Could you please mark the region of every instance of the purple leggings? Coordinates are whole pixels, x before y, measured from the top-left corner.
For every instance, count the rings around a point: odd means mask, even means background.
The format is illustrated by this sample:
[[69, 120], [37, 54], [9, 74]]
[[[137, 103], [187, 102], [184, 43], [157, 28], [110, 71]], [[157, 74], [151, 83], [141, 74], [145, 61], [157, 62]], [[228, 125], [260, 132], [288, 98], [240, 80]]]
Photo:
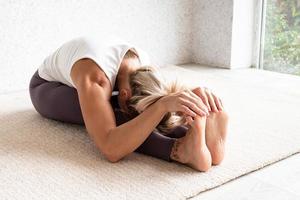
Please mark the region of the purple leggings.
[[[30, 81], [29, 89], [31, 100], [35, 109], [44, 117], [63, 122], [84, 125], [84, 122], [79, 102], [77, 90], [62, 83], [53, 81], [48, 81], [42, 78], [38, 75], [38, 71], [36, 71]], [[172, 147], [175, 141], [175, 138], [183, 137], [186, 133], [187, 129], [185, 126], [179, 126], [166, 135], [162, 135], [157, 131], [153, 131], [148, 137], [135, 151], [141, 153], [148, 155], [168, 161], [172, 161], [170, 157]], [[112, 96], [110, 101], [114, 110], [117, 125], [124, 123], [132, 119], [120, 111], [118, 105], [117, 96]]]

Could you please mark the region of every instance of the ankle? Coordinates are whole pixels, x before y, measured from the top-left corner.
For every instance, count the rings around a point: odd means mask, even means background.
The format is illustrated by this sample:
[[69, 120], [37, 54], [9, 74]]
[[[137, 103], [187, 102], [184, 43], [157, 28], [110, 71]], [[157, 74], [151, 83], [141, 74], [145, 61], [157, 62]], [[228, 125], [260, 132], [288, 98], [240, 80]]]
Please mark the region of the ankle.
[[180, 159], [178, 153], [179, 153], [178, 150], [180, 143], [181, 143], [179, 139], [176, 139], [174, 143], [171, 151], [170, 158], [175, 161], [178, 161], [179, 163]]

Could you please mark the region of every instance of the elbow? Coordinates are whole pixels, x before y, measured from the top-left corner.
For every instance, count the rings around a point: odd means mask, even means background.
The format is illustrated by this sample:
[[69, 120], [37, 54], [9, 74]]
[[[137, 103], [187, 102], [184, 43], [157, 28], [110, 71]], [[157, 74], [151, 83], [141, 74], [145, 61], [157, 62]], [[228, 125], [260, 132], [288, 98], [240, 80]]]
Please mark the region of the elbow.
[[119, 155], [115, 149], [112, 150], [108, 148], [103, 151], [102, 152], [104, 156], [109, 162], [114, 163], [115, 163], [121, 160], [122, 158], [123, 157]]
[[96, 145], [103, 155], [109, 162], [114, 163], [118, 162], [119, 161], [125, 156], [124, 153], [122, 153], [121, 149], [116, 147], [116, 145], [111, 143], [108, 136], [111, 134], [109, 133], [108, 133], [106, 138], [101, 140], [103, 142], [96, 142]]
[[105, 158], [110, 162], [112, 163], [116, 163], [122, 159], [118, 157], [117, 156], [105, 154]]

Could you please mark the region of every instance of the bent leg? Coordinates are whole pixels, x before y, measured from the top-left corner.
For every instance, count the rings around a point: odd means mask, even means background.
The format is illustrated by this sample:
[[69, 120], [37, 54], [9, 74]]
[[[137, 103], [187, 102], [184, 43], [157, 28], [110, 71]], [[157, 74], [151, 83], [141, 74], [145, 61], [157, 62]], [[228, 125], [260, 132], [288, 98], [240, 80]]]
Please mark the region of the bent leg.
[[[31, 100], [36, 110], [44, 117], [64, 122], [77, 124], [84, 125], [84, 122], [79, 102], [78, 94], [76, 89], [68, 86], [59, 82], [49, 81], [42, 79], [38, 74], [37, 70], [31, 79], [29, 88]], [[177, 127], [166, 136], [163, 135], [156, 131], [153, 131], [148, 137], [135, 151], [141, 153], [163, 159], [167, 161], [171, 161], [170, 156], [173, 144], [177, 138], [181, 137], [186, 134], [187, 129], [184, 127]], [[130, 120], [130, 119], [117, 109], [117, 104], [118, 105], [116, 96], [111, 98], [111, 103], [114, 107], [115, 116], [117, 125], [124, 123]]]
[[[135, 151], [136, 152], [162, 159], [168, 161], [172, 162], [171, 155], [172, 150], [174, 143], [176, 140], [176, 138], [180, 138], [184, 136], [187, 132], [187, 128], [184, 126], [178, 126], [168, 133], [169, 134], [164, 135], [159, 132], [160, 131], [154, 130], [147, 138]], [[118, 109], [115, 109], [115, 113], [117, 125], [119, 125], [128, 121], [133, 118], [128, 116], [122, 112]]]
[[[77, 90], [73, 88], [59, 82], [52, 81], [48, 81], [43, 79], [38, 75], [38, 71], [36, 71], [31, 79], [29, 88], [31, 100], [36, 110], [43, 116], [47, 118], [56, 120], [58, 121], [83, 125], [85, 125], [81, 110]], [[111, 97], [111, 103], [113, 107], [118, 107], [118, 104], [116, 96]]]
[[79, 104], [79, 101], [76, 89], [68, 86], [59, 82], [49, 81], [42, 79], [38, 74], [37, 70], [31, 79], [29, 89], [31, 100], [36, 110], [44, 117], [60, 121], [65, 122], [83, 125], [84, 122]]

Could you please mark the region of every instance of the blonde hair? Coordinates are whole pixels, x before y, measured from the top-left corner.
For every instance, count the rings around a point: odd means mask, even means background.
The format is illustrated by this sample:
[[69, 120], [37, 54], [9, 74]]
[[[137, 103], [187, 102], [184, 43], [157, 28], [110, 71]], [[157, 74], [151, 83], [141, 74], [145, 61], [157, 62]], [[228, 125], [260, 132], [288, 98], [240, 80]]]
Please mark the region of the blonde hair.
[[[130, 74], [130, 78], [129, 80], [132, 92], [132, 96], [127, 103], [128, 108], [138, 113], [142, 112], [151, 105], [164, 96], [186, 90], [185, 86], [179, 84], [178, 81], [166, 81], [162, 75], [158, 71], [158, 70], [151, 66], [144, 66]], [[177, 126], [182, 125], [186, 122], [185, 118], [181, 112], [168, 112], [163, 118], [159, 124], [159, 125], [155, 128], [164, 133], [168, 132]]]

